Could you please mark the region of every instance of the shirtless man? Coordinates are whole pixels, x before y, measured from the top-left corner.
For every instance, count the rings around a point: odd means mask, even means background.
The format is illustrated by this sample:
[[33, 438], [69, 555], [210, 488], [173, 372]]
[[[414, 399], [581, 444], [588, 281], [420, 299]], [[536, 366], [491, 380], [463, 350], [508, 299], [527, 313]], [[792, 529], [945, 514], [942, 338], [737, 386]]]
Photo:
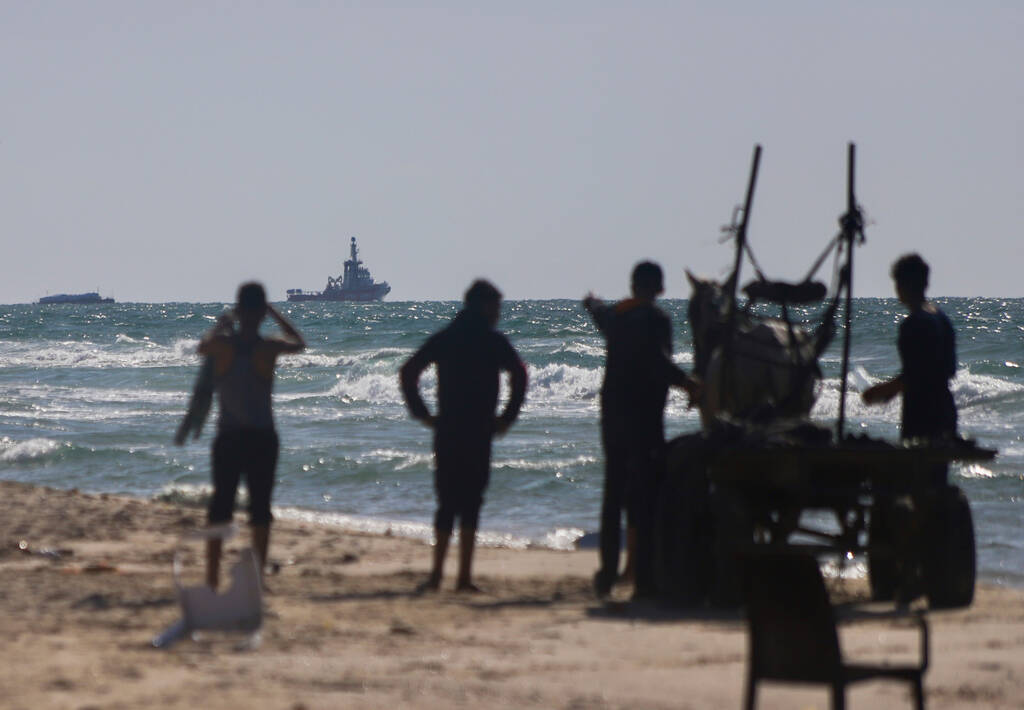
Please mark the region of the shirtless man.
[[[263, 285], [250, 281], [239, 287], [234, 315], [238, 322], [237, 333], [216, 326], [203, 337], [198, 348], [200, 355], [213, 358], [214, 381], [219, 403], [218, 431], [212, 447], [212, 459], [214, 492], [208, 512], [208, 522], [214, 525], [232, 520], [237, 490], [241, 475], [245, 474], [249, 496], [249, 519], [253, 544], [262, 574], [267, 558], [271, 519], [270, 503], [279, 448], [279, 442], [272, 415], [271, 397], [275, 364], [278, 355], [299, 352], [307, 346], [296, 328], [267, 302]], [[207, 542], [207, 584], [215, 590], [218, 585], [222, 540], [216, 539]], [[262, 337], [259, 331], [260, 324], [267, 315], [274, 319], [282, 330], [284, 337]]]

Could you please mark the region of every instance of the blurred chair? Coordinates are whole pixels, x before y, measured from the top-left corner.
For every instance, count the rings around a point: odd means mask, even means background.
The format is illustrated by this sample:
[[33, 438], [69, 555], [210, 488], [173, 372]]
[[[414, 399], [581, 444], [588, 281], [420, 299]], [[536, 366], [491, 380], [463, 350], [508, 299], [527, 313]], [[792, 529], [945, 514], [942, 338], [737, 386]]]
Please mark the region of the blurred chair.
[[[182, 579], [180, 546], [174, 557], [173, 570], [174, 581], [182, 611], [182, 618], [152, 640], [153, 646], [160, 648], [167, 648], [184, 636], [197, 631], [219, 631], [240, 632], [250, 635], [243, 646], [254, 648], [258, 644], [263, 615], [262, 608], [262, 587], [257, 559], [254, 551], [250, 547], [239, 551], [239, 560], [230, 568], [230, 586], [222, 593], [218, 593], [205, 584], [186, 587]], [[196, 531], [185, 537], [185, 541], [205, 541], [212, 538], [226, 539], [234, 535], [236, 529], [231, 525], [223, 525]]]
[[795, 683], [825, 684], [831, 686], [833, 710], [845, 709], [845, 686], [860, 681], [881, 677], [910, 683], [917, 709], [924, 710], [923, 675], [928, 665], [928, 626], [923, 614], [900, 611], [874, 613], [864, 612], [837, 620], [846, 621], [913, 618], [920, 630], [920, 663], [914, 666], [868, 665], [843, 663], [836, 626], [837, 617], [831, 604], [816, 560], [812, 556], [777, 553], [745, 556], [744, 590], [749, 624], [749, 652], [745, 704], [746, 710], [754, 710], [758, 680], [768, 680]]

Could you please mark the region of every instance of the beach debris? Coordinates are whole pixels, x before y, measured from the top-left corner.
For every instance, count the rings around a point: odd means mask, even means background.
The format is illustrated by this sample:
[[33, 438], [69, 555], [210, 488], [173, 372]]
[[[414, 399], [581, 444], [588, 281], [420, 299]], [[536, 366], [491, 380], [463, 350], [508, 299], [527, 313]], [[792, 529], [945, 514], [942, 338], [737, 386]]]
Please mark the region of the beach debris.
[[391, 634], [400, 635], [406, 635], [411, 636], [417, 633], [415, 628], [410, 624], [399, 618], [394, 618], [391, 622], [390, 628], [389, 630]]
[[72, 609], [87, 609], [95, 611], [102, 611], [111, 608], [111, 603], [109, 599], [106, 595], [98, 593], [93, 593], [82, 598], [72, 604]]
[[119, 572], [118, 568], [114, 565], [103, 562], [98, 562], [75, 566], [69, 566], [61, 568], [61, 572], [67, 574], [97, 574]]
[[85, 564], [81, 569], [82, 572], [90, 574], [105, 573], [115, 572], [119, 570], [115, 565], [103, 562]]
[[21, 539], [18, 544], [18, 549], [25, 554], [30, 554], [47, 558], [54, 560], [59, 560], [74, 554], [73, 550], [69, 548], [64, 548], [42, 547], [33, 549], [27, 540]]

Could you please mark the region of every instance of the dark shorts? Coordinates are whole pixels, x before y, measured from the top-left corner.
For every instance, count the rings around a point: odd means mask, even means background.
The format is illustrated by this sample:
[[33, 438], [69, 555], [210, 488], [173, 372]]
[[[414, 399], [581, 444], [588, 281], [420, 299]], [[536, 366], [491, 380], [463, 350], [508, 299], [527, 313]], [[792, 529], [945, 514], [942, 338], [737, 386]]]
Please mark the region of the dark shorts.
[[249, 521], [252, 526], [268, 526], [272, 519], [270, 504], [279, 449], [279, 440], [275, 430], [259, 429], [220, 432], [213, 443], [212, 460], [214, 493], [208, 511], [208, 521], [212, 524], [228, 522], [232, 520], [238, 485], [244, 473], [249, 497]]
[[489, 481], [491, 446], [491, 435], [471, 436], [447, 435], [439, 432], [434, 441], [435, 461], [435, 487], [439, 504], [435, 524], [438, 529], [450, 531], [454, 524], [454, 518], [458, 516], [462, 526], [475, 529], [478, 525], [479, 512], [483, 502], [483, 495]]

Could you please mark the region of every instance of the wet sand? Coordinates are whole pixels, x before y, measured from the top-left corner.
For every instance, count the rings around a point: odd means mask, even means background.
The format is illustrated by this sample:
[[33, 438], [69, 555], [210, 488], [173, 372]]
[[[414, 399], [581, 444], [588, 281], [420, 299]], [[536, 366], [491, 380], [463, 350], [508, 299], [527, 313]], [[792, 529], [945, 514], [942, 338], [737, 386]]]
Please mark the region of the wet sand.
[[[257, 650], [236, 650], [237, 636], [213, 633], [181, 641], [166, 651], [151, 648], [150, 640], [180, 616], [171, 578], [171, 563], [181, 535], [203, 521], [202, 510], [0, 481], [0, 707], [14, 709], [233, 708], [294, 710], [328, 708], [740, 708], [746, 665], [746, 629], [740, 614], [671, 610], [618, 603], [599, 605], [589, 591], [597, 552], [479, 549], [476, 568], [481, 595], [453, 593], [454, 553], [441, 593], [416, 595], [428, 567], [430, 548], [417, 541], [354, 533], [307, 523], [278, 521], [270, 550], [281, 571], [268, 578], [267, 615]], [[981, 585], [971, 609], [931, 613], [932, 663], [925, 680], [929, 708], [1024, 708], [1024, 591]], [[918, 637], [911, 629], [871, 624], [843, 630], [844, 651], [849, 659], [912, 659]], [[912, 708], [905, 685], [873, 681], [848, 691], [848, 708]], [[761, 690], [759, 708], [828, 708], [825, 689], [765, 684]], [[196, 579], [201, 571], [201, 547], [185, 544], [185, 570]], [[864, 592], [856, 583], [839, 582], [835, 592], [847, 596]], [[229, 551], [245, 544], [242, 536], [228, 543]]]

